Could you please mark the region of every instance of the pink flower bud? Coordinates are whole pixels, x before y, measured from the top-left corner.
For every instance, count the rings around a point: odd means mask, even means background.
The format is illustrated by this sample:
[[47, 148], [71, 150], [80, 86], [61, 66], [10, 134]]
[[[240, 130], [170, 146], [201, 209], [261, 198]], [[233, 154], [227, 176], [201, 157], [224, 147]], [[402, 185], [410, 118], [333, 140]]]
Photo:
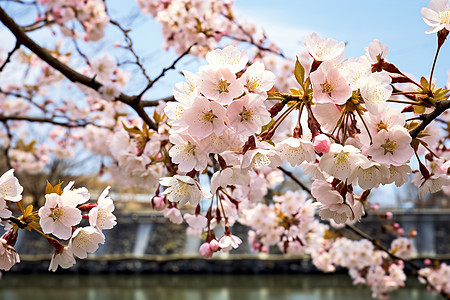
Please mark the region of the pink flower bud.
[[262, 246], [261, 248], [261, 252], [264, 253], [268, 253], [269, 250], [267, 246]]
[[160, 211], [164, 209], [166, 205], [165, 206], [164, 198], [159, 196], [155, 196], [151, 201], [152, 208], [158, 211]]
[[386, 215], [387, 220], [388, 219], [392, 219], [393, 217], [393, 213], [391, 212], [387, 212]]
[[313, 144], [315, 151], [319, 153], [328, 153], [330, 150], [331, 142], [329, 138], [329, 137], [324, 134], [318, 134], [314, 139]]
[[216, 239], [212, 239], [214, 240], [211, 240], [209, 244], [210, 246], [211, 251], [215, 252], [219, 250], [219, 243]]
[[379, 205], [378, 204], [374, 204], [371, 206], [372, 210], [377, 211], [379, 209]]
[[410, 233], [410, 234], [412, 237], [416, 237], [417, 235], [417, 231], [416, 230], [412, 230]]
[[401, 226], [397, 223], [394, 223], [393, 226], [395, 229], [399, 229], [400, 227]]
[[206, 242], [202, 244], [199, 249], [201, 255], [206, 258], [211, 258], [213, 254], [213, 251], [211, 251], [210, 244]]
[[425, 259], [424, 262], [425, 265], [431, 265], [431, 263], [432, 263], [430, 259]]
[[398, 230], [397, 228], [397, 233], [399, 236], [403, 236], [404, 232], [404, 229], [403, 228], [399, 228]]

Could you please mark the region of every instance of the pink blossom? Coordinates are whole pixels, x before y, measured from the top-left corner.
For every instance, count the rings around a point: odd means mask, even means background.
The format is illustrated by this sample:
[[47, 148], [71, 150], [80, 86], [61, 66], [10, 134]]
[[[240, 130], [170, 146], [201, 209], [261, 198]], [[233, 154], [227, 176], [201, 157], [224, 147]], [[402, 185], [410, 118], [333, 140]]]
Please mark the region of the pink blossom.
[[13, 175], [14, 169], [10, 169], [10, 170], [4, 173], [0, 178], [0, 198], [2, 198], [6, 200], [15, 202], [19, 201], [23, 198], [22, 197], [21, 193], [23, 192], [23, 188], [19, 183], [18, 179]]
[[207, 137], [214, 132], [218, 136], [222, 135], [226, 125], [224, 124], [226, 112], [225, 108], [217, 102], [211, 101], [204, 97], [195, 98], [191, 107], [185, 111], [184, 116], [185, 121], [188, 126], [188, 133], [195, 138], [200, 139]]
[[410, 145], [412, 139], [409, 133], [404, 127], [396, 126], [387, 131], [383, 130], [377, 133], [373, 138], [373, 143], [368, 150], [368, 154], [372, 156], [373, 160], [377, 161], [377, 162], [396, 166], [400, 166], [408, 162], [414, 153], [414, 151]]
[[86, 258], [88, 253], [93, 253], [98, 249], [99, 245], [105, 243], [105, 238], [103, 234], [98, 229], [91, 226], [86, 227], [81, 227], [75, 230], [69, 243], [69, 248], [70, 246], [74, 255], [80, 258]]
[[313, 145], [310, 141], [303, 139], [290, 137], [276, 144], [275, 148], [280, 155], [281, 160], [289, 162], [291, 166], [295, 167], [306, 161], [311, 162], [315, 160], [316, 156]]
[[44, 233], [52, 234], [61, 239], [69, 239], [72, 234], [72, 227], [78, 224], [82, 220], [81, 211], [75, 207], [82, 199], [81, 195], [71, 191], [64, 191], [62, 195], [60, 196], [54, 193], [45, 195], [46, 202], [44, 206], [39, 209], [40, 225]]
[[366, 49], [366, 56], [371, 63], [376, 63], [380, 60], [377, 58], [384, 59], [385, 59], [388, 53], [389, 48], [388, 46], [381, 43], [378, 39], [374, 39], [374, 41], [370, 43], [368, 47], [364, 49]]
[[73, 255], [71, 247], [65, 246], [67, 247], [63, 247], [60, 251], [56, 250], [55, 251], [50, 262], [49, 268], [49, 272], [50, 270], [54, 272], [57, 270], [58, 266], [60, 266], [65, 269], [69, 268], [75, 265], [76, 261]]
[[164, 217], [169, 219], [172, 223], [176, 224], [180, 224], [184, 221], [183, 220], [180, 210], [174, 207], [172, 208], [165, 208], [163, 211]]
[[437, 32], [445, 28], [450, 31], [450, 1], [446, 0], [431, 0], [429, 3], [427, 8], [422, 8], [421, 11], [422, 16], [426, 24], [431, 27], [425, 32], [429, 34], [432, 33]]
[[229, 126], [234, 129], [240, 134], [247, 136], [257, 133], [260, 133], [263, 125], [267, 124], [271, 120], [270, 115], [266, 108], [263, 106], [264, 98], [256, 94], [248, 94], [232, 102], [228, 107], [226, 115], [227, 115], [229, 122]]
[[315, 32], [310, 35], [306, 37], [304, 42], [305, 46], [312, 57], [317, 61], [327, 61], [335, 59], [342, 55], [344, 51], [345, 46], [345, 42], [339, 42], [333, 39], [325, 37], [321, 37]]
[[201, 230], [206, 227], [207, 223], [207, 218], [204, 216], [200, 214], [194, 214], [194, 215], [186, 213], [185, 215], [184, 213], [184, 218], [190, 227], [194, 228], [195, 229]]
[[329, 62], [326, 62], [321, 64], [317, 70], [310, 75], [313, 87], [313, 91], [314, 97], [317, 103], [332, 103], [340, 105], [345, 104], [352, 94], [352, 90], [338, 69], [334, 67], [333, 63]]
[[238, 248], [238, 247], [242, 242], [242, 240], [238, 237], [234, 235], [230, 234], [226, 234], [220, 238], [219, 241], [219, 245], [223, 252], [227, 252], [231, 250], [233, 248]]
[[20, 259], [18, 254], [12, 246], [8, 245], [7, 241], [2, 237], [1, 239], [0, 237], [0, 270], [4, 270], [7, 271], [15, 264], [20, 262]]
[[227, 105], [231, 103], [233, 99], [243, 94], [244, 90], [242, 85], [236, 79], [236, 75], [227, 68], [216, 69], [211, 67], [203, 67], [200, 71], [201, 84], [200, 91], [203, 95], [209, 99], [214, 100], [223, 105]]
[[219, 68], [223, 68], [224, 67], [229, 69], [232, 73], [236, 73], [242, 70], [246, 65], [248, 61], [248, 55], [245, 50], [241, 50], [241, 51], [237, 48], [233, 46], [229, 45], [223, 49], [218, 49], [211, 51], [207, 53], [206, 58], [207, 62], [212, 66]]
[[100, 229], [98, 230], [111, 229], [117, 224], [116, 218], [113, 214], [114, 208], [113, 200], [109, 197], [107, 197], [110, 187], [108, 186], [102, 193], [97, 201], [97, 206], [91, 209], [88, 214], [89, 218], [89, 222], [91, 226]]
[[263, 63], [259, 62], [255, 62], [250, 66], [249, 66], [242, 76], [237, 80], [245, 87], [249, 93], [255, 93], [259, 94], [264, 97], [268, 95], [265, 93], [272, 88], [275, 83], [275, 76], [272, 72], [266, 71]]

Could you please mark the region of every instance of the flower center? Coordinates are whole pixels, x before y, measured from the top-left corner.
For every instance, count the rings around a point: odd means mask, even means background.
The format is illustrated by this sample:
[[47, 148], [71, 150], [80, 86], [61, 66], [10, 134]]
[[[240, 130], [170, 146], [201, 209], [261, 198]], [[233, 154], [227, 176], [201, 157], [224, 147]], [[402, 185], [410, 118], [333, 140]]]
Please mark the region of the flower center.
[[60, 218], [63, 214], [63, 209], [59, 207], [55, 207], [57, 208], [51, 208], [51, 214], [48, 216], [54, 219], [52, 220], [56, 220], [55, 221], [60, 219]]
[[217, 118], [213, 113], [211, 109], [210, 111], [204, 114], [203, 119], [205, 121], [208, 123], [212, 123], [215, 117], [216, 118]]
[[397, 143], [394, 141], [390, 141], [392, 140], [388, 139], [384, 142], [386, 143], [381, 145], [381, 146], [384, 150], [384, 154], [385, 156], [388, 152], [389, 153], [393, 155], [395, 150], [397, 149]]
[[252, 92], [258, 89], [261, 85], [261, 79], [257, 78], [250, 78], [249, 80], [248, 78], [247, 84], [246, 86], [249, 92]]
[[439, 14], [440, 23], [443, 24], [450, 24], [450, 7], [445, 7]]
[[271, 162], [267, 155], [266, 155], [262, 153], [258, 152], [253, 158], [252, 162], [253, 162], [254, 167], [258, 168], [266, 166], [268, 166], [270, 163]]
[[245, 106], [244, 106], [241, 113], [239, 113], [239, 114], [241, 118], [241, 122], [250, 120], [252, 117], [252, 115], [251, 110], [247, 110]]
[[327, 94], [329, 94], [330, 95], [334, 90], [332, 85], [326, 81], [324, 82], [326, 83], [320, 84], [320, 85], [322, 89], [322, 93]]
[[231, 84], [232, 83], [228, 83], [226, 80], [220, 79], [218, 83], [218, 88], [219, 94], [223, 93], [227, 93], [229, 92], [228, 88]]
[[184, 146], [184, 152], [185, 152], [189, 155], [191, 155], [189, 156], [195, 155], [195, 151], [196, 145], [192, 145], [189, 141], [188, 144]]
[[347, 152], [342, 151], [339, 153], [334, 154], [334, 158], [336, 158], [337, 165], [338, 164], [345, 163], [349, 160], [349, 156]]
[[388, 125], [383, 123], [381, 120], [380, 123], [377, 124], [377, 132], [381, 132], [379, 131], [384, 130], [388, 131]]

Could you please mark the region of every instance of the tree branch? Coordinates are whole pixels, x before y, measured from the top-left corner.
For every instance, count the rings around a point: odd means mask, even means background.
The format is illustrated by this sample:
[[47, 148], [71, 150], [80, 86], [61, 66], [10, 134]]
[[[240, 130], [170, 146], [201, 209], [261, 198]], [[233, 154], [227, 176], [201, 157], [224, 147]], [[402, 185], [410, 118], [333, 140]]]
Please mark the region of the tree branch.
[[189, 54], [189, 53], [192, 48], [193, 47], [197, 45], [197, 43], [194, 43], [185, 50], [169, 67], [163, 69], [161, 73], [153, 80], [149, 82], [149, 83], [143, 91], [137, 96], [139, 100], [140, 99], [141, 99], [145, 92], [151, 88], [156, 82], [164, 76], [166, 72], [172, 69], [175, 69], [175, 66], [178, 62], [180, 60], [185, 56]]
[[436, 102], [436, 106], [434, 110], [430, 113], [426, 115], [425, 116], [422, 122], [416, 127], [409, 131], [410, 134], [413, 139], [417, 137], [420, 132], [426, 128], [429, 124], [446, 110], [450, 108], [450, 100], [442, 100]]
[[15, 51], [19, 49], [21, 45], [19, 41], [17, 41], [14, 47], [8, 54], [6, 59], [0, 68], [0, 72], [2, 72], [5, 66], [9, 63], [12, 56], [15, 52]]
[[83, 121], [81, 124], [79, 121], [68, 120], [68, 122], [62, 122], [56, 121], [50, 118], [39, 117], [17, 116], [8, 116], [0, 115], [0, 122], [13, 121], [26, 121], [30, 122], [47, 123], [51, 124], [65, 127], [70, 128], [84, 127], [90, 124], [91, 124], [95, 126], [109, 129], [108, 127], [98, 126], [94, 124], [87, 121]]
[[148, 107], [155, 106], [159, 105], [159, 102], [162, 101], [167, 102], [171, 101], [175, 101], [175, 99], [173, 95], [171, 96], [169, 96], [162, 98], [154, 100], [141, 100], [141, 103], [143, 107]]
[[[54, 57], [43, 48], [30, 39], [22, 29], [1, 7], [0, 9], [0, 21], [13, 33], [17, 40], [17, 42], [25, 46], [29, 49], [44, 61], [48, 63], [50, 66], [59, 71], [72, 82], [76, 82], [98, 91], [102, 84], [94, 78], [90, 78], [84, 75], [79, 73]], [[156, 130], [157, 126], [150, 118], [141, 105], [139, 96], [131, 96], [121, 93], [117, 99], [122, 102], [131, 106], [150, 128]]]

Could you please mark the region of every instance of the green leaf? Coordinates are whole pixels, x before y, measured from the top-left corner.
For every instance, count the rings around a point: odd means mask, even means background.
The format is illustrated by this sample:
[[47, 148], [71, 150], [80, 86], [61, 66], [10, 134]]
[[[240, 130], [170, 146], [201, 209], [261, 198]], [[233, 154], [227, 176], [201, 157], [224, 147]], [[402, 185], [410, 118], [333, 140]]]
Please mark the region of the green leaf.
[[427, 79], [425, 77], [421, 77], [420, 82], [420, 83], [424, 89], [424, 91], [429, 89], [429, 85]]
[[299, 61], [298, 56], [296, 60], [294, 74], [297, 81], [303, 88], [304, 86], [305, 69], [304, 68]]

